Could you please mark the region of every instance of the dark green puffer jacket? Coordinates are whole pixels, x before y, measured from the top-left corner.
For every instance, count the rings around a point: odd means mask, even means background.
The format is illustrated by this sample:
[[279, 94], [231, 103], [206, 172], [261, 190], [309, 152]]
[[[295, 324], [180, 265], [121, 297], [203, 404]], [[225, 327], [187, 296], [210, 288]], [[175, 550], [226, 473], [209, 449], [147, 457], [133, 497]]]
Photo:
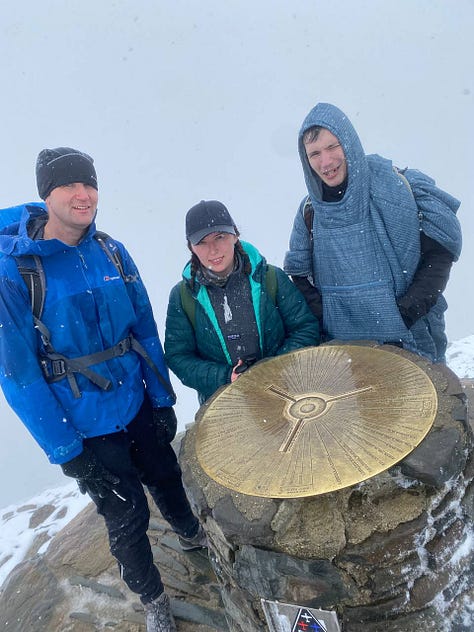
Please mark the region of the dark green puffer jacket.
[[[165, 357], [169, 367], [184, 385], [196, 389], [201, 404], [221, 386], [230, 382], [232, 363], [205, 286], [201, 285], [196, 281], [192, 294], [196, 301], [195, 318], [196, 332], [182, 307], [180, 282], [171, 290], [167, 314], [165, 340]], [[319, 341], [319, 330], [317, 321], [309, 309], [302, 295], [281, 269], [276, 268], [277, 292], [274, 300], [269, 296], [265, 282], [267, 263], [254, 246], [245, 242], [241, 242], [250, 260], [252, 272], [248, 279], [260, 338], [261, 358], [279, 355], [307, 346], [317, 345]], [[190, 264], [188, 263], [183, 272], [185, 282], [190, 283]]]

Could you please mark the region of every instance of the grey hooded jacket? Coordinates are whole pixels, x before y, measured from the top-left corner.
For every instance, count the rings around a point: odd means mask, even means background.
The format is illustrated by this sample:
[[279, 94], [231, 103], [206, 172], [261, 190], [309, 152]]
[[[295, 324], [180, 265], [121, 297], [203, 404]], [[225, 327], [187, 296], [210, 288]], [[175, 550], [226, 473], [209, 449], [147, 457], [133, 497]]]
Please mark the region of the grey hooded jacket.
[[[410, 188], [393, 168], [391, 161], [377, 155], [365, 155], [359, 137], [346, 115], [333, 105], [320, 103], [306, 117], [299, 134], [299, 150], [310, 201], [314, 209], [313, 226], [313, 245], [304, 222], [303, 209], [306, 198], [301, 203], [295, 219], [284, 264], [285, 271], [292, 276], [311, 277], [322, 297], [324, 326], [330, 338], [345, 340], [368, 339], [384, 342], [399, 341], [403, 347], [435, 361], [443, 361], [446, 347], [444, 328], [444, 314], [447, 304], [442, 294], [429, 312], [407, 329], [396, 302], [405, 294], [415, 274], [420, 258], [420, 231], [438, 242], [452, 254], [453, 260], [458, 259], [461, 249], [461, 229], [455, 214], [460, 202], [435, 186], [435, 182], [420, 171], [409, 169], [405, 172]], [[321, 180], [310, 167], [302, 139], [304, 132], [316, 124], [332, 132], [341, 143], [347, 161], [348, 179], [346, 193], [339, 202], [323, 202]]]

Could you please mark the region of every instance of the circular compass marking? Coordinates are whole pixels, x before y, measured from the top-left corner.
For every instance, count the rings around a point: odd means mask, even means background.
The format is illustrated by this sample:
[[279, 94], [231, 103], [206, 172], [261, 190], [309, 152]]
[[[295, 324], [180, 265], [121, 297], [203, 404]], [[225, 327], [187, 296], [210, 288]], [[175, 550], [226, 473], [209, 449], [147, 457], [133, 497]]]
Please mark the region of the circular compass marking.
[[[355, 391], [335, 396], [314, 395], [302, 396], [298, 399], [285, 395], [284, 398], [294, 403], [286, 409], [289, 416], [297, 420], [297, 423], [291, 428], [287, 437], [279, 449], [282, 452], [287, 452], [293, 445], [298, 434], [301, 430], [304, 420], [309, 419], [314, 419], [326, 412], [328, 403], [329, 405], [334, 401], [346, 398], [371, 389], [371, 387], [367, 387]], [[272, 386], [266, 388], [267, 391], [274, 392], [282, 398], [283, 393], [280, 389], [276, 389]]]
[[326, 407], [326, 402], [323, 398], [316, 396], [308, 396], [310, 397], [305, 397], [291, 405], [288, 411], [291, 416], [298, 418], [313, 418], [323, 413]]
[[217, 392], [199, 411], [196, 435], [196, 451], [199, 462], [206, 473], [217, 482], [238, 492], [262, 497], [287, 498], [317, 495], [358, 483], [387, 469], [405, 457], [420, 443], [431, 427], [437, 412], [437, 395], [431, 380], [419, 366], [404, 356], [379, 348], [350, 345], [338, 346], [329, 345], [304, 349], [256, 363], [235, 382]]

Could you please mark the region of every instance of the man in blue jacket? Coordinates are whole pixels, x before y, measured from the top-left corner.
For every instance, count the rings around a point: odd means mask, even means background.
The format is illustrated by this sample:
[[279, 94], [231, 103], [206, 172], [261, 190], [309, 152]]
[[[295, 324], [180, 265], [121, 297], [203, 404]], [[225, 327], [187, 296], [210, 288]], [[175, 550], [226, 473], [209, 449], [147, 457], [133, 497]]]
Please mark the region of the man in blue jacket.
[[375, 155], [365, 155], [360, 139], [346, 115], [333, 105], [319, 102], [306, 116], [299, 134], [299, 152], [308, 191], [297, 212], [283, 267], [304, 295], [313, 312], [319, 318], [324, 335], [330, 339], [351, 340], [364, 339], [396, 344], [436, 362], [444, 362], [446, 346], [444, 315], [447, 305], [442, 293], [447, 283], [452, 263], [459, 257], [461, 249], [461, 229], [455, 214], [459, 206], [459, 201], [437, 187], [432, 179], [418, 170], [408, 168], [402, 175], [388, 159]]
[[[94, 225], [98, 200], [98, 184], [92, 157], [74, 149], [62, 147], [40, 151], [36, 167], [39, 194], [46, 204], [25, 205], [19, 225], [0, 236], [0, 338], [0, 381], [7, 401], [54, 464], [59, 464], [66, 475], [77, 479], [81, 491], [90, 495], [107, 526], [111, 551], [129, 588], [139, 595], [145, 607], [148, 632], [176, 630], [168, 598], [154, 562], [148, 537], [149, 509], [143, 487], [147, 487], [163, 516], [177, 533], [184, 550], [205, 546], [205, 536], [186, 498], [176, 457], [170, 444], [176, 433], [175, 400], [149, 299], [134, 262], [123, 245], [101, 234], [104, 247]], [[32, 311], [31, 297], [18, 266], [27, 259], [39, 263], [44, 279], [44, 304], [39, 318]]]

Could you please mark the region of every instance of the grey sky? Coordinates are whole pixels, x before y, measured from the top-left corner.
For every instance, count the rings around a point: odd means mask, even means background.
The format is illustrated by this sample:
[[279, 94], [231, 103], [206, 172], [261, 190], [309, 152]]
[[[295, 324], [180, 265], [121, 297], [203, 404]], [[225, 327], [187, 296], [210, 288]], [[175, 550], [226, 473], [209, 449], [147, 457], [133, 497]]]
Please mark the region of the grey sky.
[[[212, 2], [204, 0], [118, 0], [114, 1], [26, 0], [22, 3], [3, 1], [0, 34], [2, 93], [0, 104], [3, 160], [0, 207], [37, 199], [34, 175], [35, 158], [42, 148], [68, 144], [88, 152], [95, 158], [100, 188], [98, 226], [124, 242], [134, 257], [148, 286], [162, 338], [168, 292], [178, 280], [187, 257], [184, 235], [184, 213], [202, 198], [220, 199], [227, 204], [245, 239], [254, 243], [270, 261], [281, 266], [294, 214], [305, 189], [296, 147], [297, 131], [308, 110], [319, 101], [333, 102], [348, 114], [359, 133], [366, 152], [383, 154], [398, 165], [418, 168], [435, 178], [438, 184], [463, 201], [459, 214], [464, 234], [464, 254], [454, 269], [446, 296], [450, 305], [447, 318], [450, 341], [473, 334], [472, 314], [474, 310], [471, 275], [474, 237], [473, 200], [473, 112], [472, 33], [474, 29], [474, 3], [470, 0], [400, 0], [396, 3], [379, 0], [340, 0], [335, 4], [317, 0]], [[25, 477], [17, 491], [0, 487], [0, 506], [29, 494], [29, 479], [34, 479], [31, 491], [60, 478], [2, 400], [0, 404], [0, 426], [4, 443], [0, 450], [0, 480]], [[176, 384], [180, 400], [177, 410], [182, 425], [192, 419], [197, 400], [194, 393]], [[12, 470], [26, 461], [31, 465], [20, 473]]]

